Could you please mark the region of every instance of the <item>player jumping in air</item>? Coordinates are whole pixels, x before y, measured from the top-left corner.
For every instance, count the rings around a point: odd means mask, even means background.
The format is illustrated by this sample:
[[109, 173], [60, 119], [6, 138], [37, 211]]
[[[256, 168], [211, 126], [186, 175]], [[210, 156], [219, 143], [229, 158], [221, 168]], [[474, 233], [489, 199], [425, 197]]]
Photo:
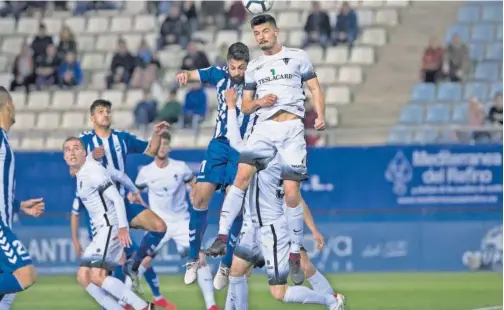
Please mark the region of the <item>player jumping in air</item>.
[[109, 172], [100, 163], [93, 159], [92, 155], [87, 155], [84, 145], [78, 137], [70, 137], [63, 143], [64, 159], [75, 174], [77, 181], [77, 195], [81, 200], [88, 211], [96, 231], [94, 238], [84, 252], [82, 258], [82, 262], [77, 274], [79, 282], [83, 285], [88, 293], [103, 307], [108, 310], [121, 310], [125, 308], [117, 301], [123, 301], [136, 310], [156, 309], [153, 304], [149, 304], [136, 295], [120, 280], [108, 275], [109, 271], [120, 265], [120, 261], [124, 258], [124, 248], [131, 246], [131, 241], [124, 200], [113, 181]]
[[[168, 157], [171, 137], [169, 133], [162, 134], [162, 144], [154, 161], [140, 169], [135, 183], [138, 188], [148, 190], [148, 199], [151, 210], [164, 220], [168, 228], [164, 238], [159, 245], [157, 251], [171, 240], [176, 243], [177, 249], [181, 256], [187, 255], [189, 247], [189, 220], [188, 203], [186, 200], [188, 184], [192, 189], [196, 183], [192, 172], [186, 163]], [[204, 253], [200, 253], [198, 275], [198, 283], [208, 310], [219, 310], [215, 302], [212, 281], [212, 275], [210, 267], [206, 265]], [[150, 265], [152, 258], [147, 256], [142, 263], [139, 270], [139, 276]]]
[[[197, 279], [198, 261], [203, 236], [207, 226], [208, 210], [208, 205], [213, 194], [217, 190], [224, 189], [233, 182], [236, 175], [239, 153], [229, 145], [227, 123], [229, 115], [224, 99], [224, 93], [227, 89], [236, 88], [240, 95], [243, 89], [244, 75], [250, 57], [248, 47], [242, 43], [237, 42], [231, 45], [228, 50], [227, 59], [227, 66], [222, 68], [214, 67], [191, 71], [185, 71], [177, 74], [176, 78], [180, 85], [184, 85], [189, 81], [197, 81], [210, 84], [217, 88], [218, 108], [218, 114], [214, 137], [210, 142], [203, 162], [197, 177], [193, 198], [193, 209], [190, 213], [190, 247], [184, 280], [186, 284], [192, 283]], [[226, 245], [227, 249], [226, 254], [221, 262], [220, 266], [214, 281], [214, 286], [218, 289], [225, 286], [232, 260], [232, 254], [242, 226], [242, 217], [237, 215], [233, 217], [232, 226], [225, 235], [229, 235]], [[242, 104], [238, 102], [238, 108], [235, 112], [240, 124], [240, 131], [242, 135], [246, 132], [248, 127], [252, 126], [255, 119], [252, 115], [245, 115], [240, 110]]]
[[[111, 112], [112, 102], [105, 100], [99, 99], [94, 101], [90, 108], [90, 117], [94, 130], [83, 132], [80, 136], [86, 150], [105, 167], [112, 167], [121, 172], [125, 171], [127, 155], [137, 153], [152, 156], [156, 155], [161, 143], [161, 134], [167, 130], [168, 126], [167, 122], [161, 122], [155, 125], [153, 134], [150, 142], [146, 142], [127, 132], [111, 129]], [[142, 229], [148, 232], [144, 237], [138, 248], [134, 243], [133, 247], [126, 248], [126, 253], [128, 257], [132, 256], [132, 262], [129, 266], [129, 274], [134, 278], [134, 282], [138, 288], [139, 281], [137, 274], [141, 261], [146, 257], [154, 254], [152, 249], [156, 248], [166, 232], [166, 225], [155, 213], [139, 204], [131, 204], [125, 199], [127, 215], [130, 227]], [[121, 280], [125, 279], [123, 268], [118, 267], [115, 271], [114, 275]], [[151, 286], [159, 286], [154, 271], [152, 271], [153, 278], [150, 284]], [[130, 195], [131, 199], [141, 204], [140, 195]], [[117, 184], [120, 193], [124, 198], [125, 192], [121, 185]]]
[[13, 301], [16, 292], [25, 290], [35, 283], [36, 277], [35, 268], [30, 255], [22, 243], [17, 237], [12, 230], [12, 225], [13, 215], [21, 210], [25, 213], [32, 216], [37, 217], [43, 213], [45, 206], [42, 198], [32, 199], [24, 201], [20, 201], [15, 199], [14, 189], [15, 185], [15, 165], [14, 154], [9, 144], [7, 133], [15, 122], [15, 108], [11, 97], [9, 93], [4, 87], [0, 87], [0, 166], [3, 171], [1, 181], [2, 195], [0, 205], [0, 266], [2, 271], [0, 274], [0, 305], [1, 309], [9, 309]]
[[279, 30], [273, 17], [266, 14], [254, 17], [251, 22], [256, 41], [265, 54], [250, 62], [247, 68], [241, 108], [243, 113], [256, 113], [259, 118], [240, 156], [240, 162], [235, 180], [226, 197], [222, 209], [219, 226], [219, 235], [208, 251], [213, 255], [222, 255], [226, 250], [225, 246], [228, 233], [233, 220], [240, 212], [245, 192], [256, 172], [265, 168], [270, 160], [278, 153], [282, 170], [283, 189], [285, 193], [286, 211], [291, 243], [289, 261], [291, 277], [295, 284], [300, 284], [305, 280], [300, 263], [300, 252], [303, 235], [303, 209], [301, 204], [300, 181], [307, 179], [306, 156], [306, 145], [302, 120], [305, 112], [304, 105], [305, 97], [303, 89], [303, 81], [307, 84], [312, 94], [312, 99], [318, 116], [315, 121], [315, 130], [325, 130], [325, 103], [323, 93], [312, 65], [305, 51], [282, 46], [277, 41]]

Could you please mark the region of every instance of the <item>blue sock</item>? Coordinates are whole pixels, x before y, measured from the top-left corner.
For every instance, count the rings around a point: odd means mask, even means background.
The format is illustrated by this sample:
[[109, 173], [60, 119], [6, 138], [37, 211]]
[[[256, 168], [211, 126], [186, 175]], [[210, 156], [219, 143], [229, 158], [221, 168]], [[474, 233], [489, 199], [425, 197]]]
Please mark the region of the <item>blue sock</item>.
[[190, 228], [189, 237], [190, 243], [188, 259], [190, 261], [194, 261], [198, 260], [200, 249], [201, 251], [202, 240], [207, 226], [208, 220], [208, 210], [197, 210], [193, 208], [191, 210], [189, 228]]
[[126, 277], [125, 278], [125, 273], [123, 271], [123, 266], [118, 266], [114, 269], [113, 276], [114, 277], [118, 279], [122, 282], [124, 282]]
[[238, 242], [243, 222], [243, 215], [241, 214], [236, 217], [236, 218], [233, 223], [231, 229], [230, 229], [227, 241], [226, 253], [221, 262], [224, 266], [230, 268], [231, 266], [234, 250], [235, 247]]
[[138, 250], [135, 254], [133, 258], [133, 263], [132, 267], [133, 271], [137, 271], [143, 259], [148, 256], [154, 254], [154, 251], [157, 247], [163, 238], [166, 232], [147, 232], [143, 238], [140, 245]]
[[159, 280], [152, 266], [145, 270], [144, 277], [150, 288], [153, 296], [154, 298], [158, 298], [161, 297], [160, 287], [159, 282]]
[[2, 295], [10, 293], [14, 293], [19, 292], [24, 290], [24, 289], [14, 275], [10, 273], [1, 273], [0, 276], [0, 294]]

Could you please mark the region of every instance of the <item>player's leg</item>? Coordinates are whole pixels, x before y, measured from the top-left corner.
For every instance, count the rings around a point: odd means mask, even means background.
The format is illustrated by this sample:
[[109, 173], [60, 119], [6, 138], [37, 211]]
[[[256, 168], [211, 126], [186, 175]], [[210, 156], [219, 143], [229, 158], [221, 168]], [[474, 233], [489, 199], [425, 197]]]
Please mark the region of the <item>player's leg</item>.
[[77, 277], [78, 281], [84, 288], [93, 299], [101, 306], [105, 309], [123, 309], [123, 306], [120, 305], [117, 300], [112, 297], [105, 291], [93, 283], [91, 281], [91, 268], [85, 265], [89, 264], [85, 263], [84, 262], [84, 266], [80, 266], [77, 272]]
[[330, 294], [334, 294], [334, 291], [331, 286], [329, 282], [313, 265], [307, 254], [305, 249], [301, 247], [301, 269], [302, 269], [306, 279], [308, 280], [311, 286], [314, 290], [318, 292]]
[[229, 285], [227, 293], [225, 309], [248, 310], [248, 292], [247, 277], [246, 273], [251, 264], [247, 261], [235, 255], [233, 259], [229, 275]]

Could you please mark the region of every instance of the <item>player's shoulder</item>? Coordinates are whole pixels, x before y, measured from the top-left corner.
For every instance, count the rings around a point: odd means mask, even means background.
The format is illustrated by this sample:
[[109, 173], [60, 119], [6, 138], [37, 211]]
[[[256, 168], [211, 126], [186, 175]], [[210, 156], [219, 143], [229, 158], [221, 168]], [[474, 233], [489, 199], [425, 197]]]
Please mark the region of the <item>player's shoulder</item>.
[[289, 56], [293, 58], [303, 58], [301, 59], [309, 58], [308, 53], [304, 50], [299, 48], [295, 48], [285, 47], [285, 53]]
[[134, 134], [126, 130], [121, 130], [113, 129], [112, 128], [111, 133], [118, 136], [119, 137], [128, 137], [135, 136]]
[[183, 167], [187, 166], [186, 162], [182, 161], [183, 160], [178, 160], [170, 158], [169, 161], [170, 159], [170, 164], [171, 164], [175, 167]]
[[95, 134], [96, 133], [92, 130], [87, 130], [89, 131], [84, 131], [79, 134], [79, 138], [84, 141], [85, 141], [92, 138]]
[[139, 170], [139, 174], [140, 172], [143, 173], [147, 173], [152, 170], [155, 166], [155, 161], [153, 161], [148, 164], [140, 167]]
[[201, 71], [208, 71], [214, 76], [218, 78], [224, 78], [228, 73], [228, 71], [227, 66], [221, 66], [223, 67], [217, 66], [211, 66], [209, 67], [198, 70]]
[[262, 54], [261, 56], [255, 58], [250, 61], [247, 66], [247, 70], [252, 71], [254, 71], [260, 69], [264, 64], [265, 58]]

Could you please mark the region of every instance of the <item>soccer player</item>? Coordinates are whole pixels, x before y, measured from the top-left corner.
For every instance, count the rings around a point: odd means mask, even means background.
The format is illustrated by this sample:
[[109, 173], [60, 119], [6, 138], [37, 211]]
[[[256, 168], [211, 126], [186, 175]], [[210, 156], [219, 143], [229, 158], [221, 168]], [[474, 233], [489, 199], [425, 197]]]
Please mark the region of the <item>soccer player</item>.
[[108, 271], [120, 265], [120, 261], [124, 256], [124, 248], [131, 246], [131, 240], [129, 232], [129, 228], [124, 201], [106, 168], [93, 159], [92, 155], [87, 156], [85, 147], [80, 139], [76, 137], [71, 137], [66, 139], [63, 145], [64, 158], [66, 162], [74, 171], [77, 179], [77, 194], [85, 206], [96, 230], [94, 238], [84, 252], [82, 258], [82, 262], [77, 274], [79, 282], [83, 285], [88, 293], [103, 307], [108, 310], [120, 310], [125, 309], [117, 301], [123, 301], [136, 310], [156, 309], [153, 304], [149, 304], [136, 295], [121, 281], [108, 275]]
[[241, 211], [240, 207], [245, 195], [245, 191], [256, 172], [262, 170], [278, 152], [281, 161], [283, 186], [287, 208], [286, 212], [292, 245], [290, 248], [289, 265], [291, 277], [294, 283], [300, 285], [305, 279], [300, 264], [300, 252], [303, 235], [303, 212], [300, 193], [300, 181], [307, 179], [306, 156], [306, 145], [302, 120], [305, 112], [304, 106], [305, 96], [302, 85], [306, 83], [311, 92], [314, 105], [318, 115], [315, 121], [315, 129], [322, 131], [325, 127], [325, 101], [319, 82], [306, 52], [302, 50], [284, 47], [278, 43], [279, 30], [272, 16], [266, 14], [253, 17], [251, 24], [256, 40], [264, 54], [250, 62], [245, 73], [245, 84], [242, 97], [242, 113], [256, 113], [259, 118], [240, 156], [240, 162], [235, 180], [226, 197], [221, 212], [218, 237], [209, 250], [216, 255], [225, 253], [225, 245], [231, 223]]
[[[203, 69], [178, 73], [176, 78], [180, 85], [184, 85], [189, 81], [196, 81], [210, 84], [217, 88], [218, 108], [218, 114], [214, 136], [209, 145], [198, 175], [193, 197], [193, 209], [190, 213], [190, 247], [184, 280], [186, 284], [192, 283], [197, 279], [198, 261], [203, 236], [207, 226], [208, 210], [209, 201], [216, 190], [223, 190], [233, 182], [237, 169], [239, 153], [229, 145], [227, 123], [229, 115], [224, 99], [224, 93], [227, 89], [236, 88], [238, 93], [242, 93], [245, 71], [250, 58], [248, 47], [242, 43], [238, 42], [231, 45], [228, 50], [226, 67], [220, 68], [215, 66]], [[235, 216], [232, 226], [228, 232], [230, 236], [227, 242], [227, 249], [226, 254], [222, 260], [214, 282], [215, 287], [221, 286], [227, 279], [232, 260], [232, 253], [238, 239], [242, 224], [241, 216]], [[239, 103], [236, 112], [242, 135], [252, 126], [254, 117], [241, 113]]]
[[27, 289], [35, 283], [36, 277], [35, 269], [30, 255], [22, 243], [12, 230], [12, 222], [14, 213], [21, 211], [29, 215], [36, 217], [40, 216], [44, 211], [45, 205], [42, 198], [19, 201], [15, 199], [14, 189], [15, 185], [15, 165], [14, 154], [9, 144], [7, 133], [15, 122], [15, 108], [11, 97], [8, 91], [4, 87], [0, 87], [0, 165], [2, 173], [1, 183], [2, 195], [0, 205], [0, 266], [2, 270], [0, 274], [0, 298], [7, 297], [1, 307], [8, 309], [14, 298], [14, 293], [22, 291]]
[[[148, 190], [148, 199], [151, 210], [164, 220], [168, 228], [164, 238], [160, 243], [156, 252], [171, 240], [175, 241], [178, 251], [182, 256], [186, 255], [189, 247], [189, 221], [188, 202], [186, 201], [187, 191], [187, 184], [192, 188], [195, 184], [195, 180], [192, 172], [185, 162], [168, 158], [170, 147], [171, 136], [167, 132], [162, 135], [162, 141], [161, 146], [154, 161], [140, 169], [135, 183], [137, 187], [143, 190]], [[206, 265], [204, 253], [200, 253], [198, 275], [198, 283], [208, 310], [219, 310], [215, 302], [212, 281], [212, 275], [210, 267]], [[142, 263], [139, 270], [139, 276], [145, 271], [146, 266], [150, 265], [152, 258], [147, 256]]]
[[[105, 167], [110, 166], [124, 173], [126, 164], [126, 159], [127, 155], [137, 153], [152, 156], [156, 155], [161, 142], [161, 135], [168, 127], [167, 122], [161, 122], [155, 125], [153, 134], [149, 143], [139, 139], [135, 136], [127, 132], [111, 129], [111, 111], [112, 103], [106, 100], [98, 99], [93, 102], [90, 108], [90, 119], [93, 125], [93, 130], [84, 132], [80, 136], [86, 150]], [[143, 238], [138, 250], [134, 253], [129, 252], [134, 248], [127, 248], [127, 255], [133, 255], [133, 262], [129, 265], [131, 269], [129, 273], [134, 279], [134, 283], [138, 285], [139, 281], [137, 274], [141, 261], [147, 256], [155, 254], [151, 249], [156, 248], [166, 232], [166, 225], [155, 213], [141, 205], [137, 204], [131, 204], [125, 200], [128, 220], [130, 227], [143, 229], [148, 232]], [[122, 268], [118, 268], [115, 275], [120, 279], [124, 279], [122, 272]], [[125, 194], [124, 188], [119, 184], [117, 184], [120, 193], [123, 197]]]

